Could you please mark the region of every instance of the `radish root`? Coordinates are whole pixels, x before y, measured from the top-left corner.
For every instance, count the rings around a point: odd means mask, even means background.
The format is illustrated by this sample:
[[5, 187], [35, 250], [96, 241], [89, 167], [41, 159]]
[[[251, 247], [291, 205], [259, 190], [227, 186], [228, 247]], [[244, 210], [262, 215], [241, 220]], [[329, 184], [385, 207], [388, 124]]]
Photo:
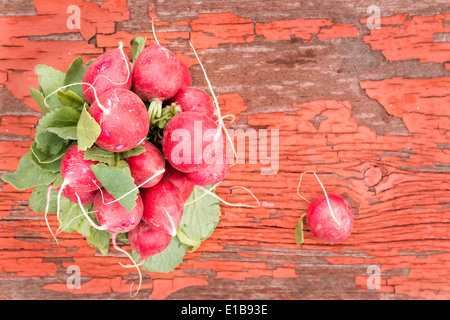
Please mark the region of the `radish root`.
[[[116, 239], [117, 234], [113, 233], [115, 234], [112, 234], [112, 243], [114, 248], [118, 251], [124, 254], [133, 262], [133, 266], [137, 269], [139, 276], [139, 285], [137, 290], [134, 295], [131, 292], [132, 292], [132, 288], [134, 284], [133, 282], [130, 287], [130, 296], [132, 297], [136, 296], [140, 289], [142, 284], [142, 274], [140, 269], [139, 266], [128, 252], [124, 250], [117, 246]], [[119, 263], [123, 268], [124, 266], [119, 261]]]
[[53, 184], [51, 184], [48, 189], [47, 194], [46, 209], [45, 207], [44, 217], [47, 227], [53, 237], [53, 238], [56, 243], [56, 245], [59, 245], [59, 243], [49, 224], [48, 217], [48, 212], [50, 204], [51, 196], [51, 192], [53, 188]]
[[238, 160], [238, 156], [234, 146], [234, 143], [231, 138], [224, 124], [223, 119], [221, 115], [220, 108], [218, 101], [208, 77], [205, 69], [202, 63], [199, 58], [195, 49], [191, 42], [189, 42], [189, 43], [192, 48], [196, 58], [200, 65], [204, 74], [206, 80], [211, 93], [213, 97], [214, 102], [213, 104], [217, 113], [219, 124], [219, 129], [217, 135], [216, 135], [214, 140], [216, 141], [220, 138], [220, 134], [222, 130], [224, 131], [227, 139], [229, 141], [233, 151], [235, 158], [235, 162], [230, 166], [234, 166], [237, 162]]
[[342, 222], [338, 220], [334, 214], [332, 207], [329, 200], [328, 195], [322, 183], [316, 173], [317, 172], [311, 171], [306, 171], [302, 173], [299, 179], [299, 183], [297, 189], [297, 195], [309, 203], [310, 203], [310, 201], [303, 197], [299, 192], [303, 176], [307, 173], [313, 173], [320, 185], [325, 195], [326, 199], [330, 212], [331, 216], [333, 219], [338, 225], [339, 226], [341, 226]]

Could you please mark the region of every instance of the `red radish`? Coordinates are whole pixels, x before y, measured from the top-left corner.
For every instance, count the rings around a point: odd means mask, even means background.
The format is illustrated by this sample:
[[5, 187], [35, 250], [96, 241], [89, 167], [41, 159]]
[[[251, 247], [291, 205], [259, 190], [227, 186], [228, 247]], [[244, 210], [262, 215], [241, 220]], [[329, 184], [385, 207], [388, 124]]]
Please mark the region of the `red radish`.
[[128, 233], [128, 239], [132, 248], [140, 255], [141, 259], [141, 263], [146, 260], [150, 257], [163, 251], [169, 244], [171, 240], [171, 235], [167, 233], [150, 227], [142, 220], [137, 227], [132, 230]]
[[223, 138], [221, 128], [210, 118], [202, 114], [195, 112], [188, 111], [179, 113], [172, 117], [167, 124], [163, 132], [162, 145], [163, 151], [170, 164], [176, 169], [183, 172], [190, 172], [203, 170], [210, 164], [214, 163], [218, 148], [222, 147]]
[[146, 188], [151, 187], [157, 184], [162, 178], [163, 174], [158, 175], [149, 181], [147, 181], [150, 177], [154, 176], [157, 172], [165, 169], [165, 160], [163, 155], [159, 149], [151, 143], [146, 140], [144, 140], [140, 145], [144, 146], [146, 150], [145, 152], [137, 156], [129, 157], [124, 159], [129, 165], [131, 172], [131, 174], [135, 181], [135, 184], [141, 188]]
[[94, 96], [98, 97], [110, 90], [116, 88], [130, 89], [132, 80], [131, 75], [131, 66], [130, 62], [124, 53], [121, 45], [119, 48], [105, 52], [94, 60], [87, 68], [82, 80], [82, 90], [84, 98], [90, 105], [96, 100]]
[[160, 45], [153, 45], [146, 48], [140, 53], [133, 66], [132, 79], [132, 87], [134, 92], [144, 101], [157, 101], [161, 102], [174, 96], [180, 88], [183, 74], [179, 61], [174, 54], [164, 47]]
[[164, 179], [165, 179], [173, 183], [179, 190], [182, 196], [184, 202], [185, 201], [189, 198], [189, 197], [192, 192], [195, 185], [192, 182], [186, 175], [186, 173], [181, 172], [173, 168], [167, 160], [166, 159], [165, 168]]
[[180, 88], [193, 86], [192, 85], [192, 80], [191, 75], [189, 69], [186, 64], [184, 64], [180, 59], [180, 64], [182, 72], [182, 78], [180, 86]]
[[[79, 196], [82, 204], [84, 205], [93, 204], [94, 202], [95, 195], [97, 194], [97, 190], [85, 192], [79, 191], [77, 191], [68, 185], [66, 185], [61, 194], [72, 202], [77, 203], [78, 201], [75, 193], [76, 191]], [[55, 188], [55, 190], [59, 191], [61, 187], [57, 187], [59, 188]]]
[[[341, 197], [333, 194], [328, 194], [329, 205], [325, 194], [313, 200], [308, 208], [306, 216], [308, 225], [313, 235], [326, 242], [333, 243], [342, 242], [350, 236], [353, 226], [353, 211], [350, 205]], [[329, 206], [331, 206], [333, 211], [331, 214]]]
[[152, 187], [141, 189], [141, 194], [144, 205], [143, 219], [150, 227], [167, 233], [173, 236], [175, 236], [180, 221], [183, 213], [183, 201], [182, 196], [177, 187], [168, 180], [162, 179], [158, 184]]
[[[297, 190], [297, 195], [306, 201], [310, 203], [306, 214], [301, 216], [298, 226], [302, 226], [301, 222], [304, 216], [306, 215], [307, 222], [313, 235], [326, 242], [333, 243], [341, 242], [348, 238], [352, 232], [354, 215], [351, 207], [342, 197], [332, 194], [327, 194], [325, 188], [317, 175], [314, 171], [306, 171], [301, 174]], [[302, 196], [299, 192], [303, 176], [307, 173], [313, 173], [320, 185], [324, 193], [324, 194], [316, 198], [311, 202]], [[299, 230], [300, 234], [303, 230]], [[302, 235], [299, 239], [303, 239]]]
[[149, 128], [149, 116], [144, 103], [136, 94], [128, 90], [119, 88], [110, 90], [98, 98], [102, 106], [99, 106], [96, 100], [91, 106], [88, 111], [90, 115], [94, 118], [101, 128], [101, 133], [95, 143], [100, 147], [113, 152], [121, 152], [129, 150], [137, 146], [146, 138]]
[[88, 192], [96, 190], [100, 188], [101, 184], [92, 171], [90, 166], [98, 163], [99, 162], [84, 159], [84, 151], [78, 149], [78, 145], [76, 144], [70, 147], [63, 157], [61, 163], [61, 173], [63, 180], [63, 184], [60, 188], [60, 193], [68, 184], [74, 191], [81, 192]]
[[94, 210], [96, 218], [103, 230], [105, 230], [113, 234], [129, 232], [137, 226], [141, 220], [144, 208], [142, 199], [139, 193], [136, 202], [136, 206], [129, 212], [110, 194], [104, 189], [98, 191], [94, 199]]
[[202, 170], [194, 172], [190, 172], [186, 173], [187, 178], [195, 184], [200, 186], [211, 185], [221, 182], [227, 174], [229, 170], [229, 164], [227, 156], [225, 150], [222, 157], [216, 162], [210, 165], [206, 168]]
[[212, 118], [214, 114], [214, 107], [211, 98], [202, 90], [198, 88], [194, 87], [183, 87], [185, 88], [180, 88], [174, 97], [171, 98], [168, 102], [169, 104], [173, 103], [177, 103], [181, 108], [181, 112], [189, 111], [193, 111], [201, 113], [208, 117]]

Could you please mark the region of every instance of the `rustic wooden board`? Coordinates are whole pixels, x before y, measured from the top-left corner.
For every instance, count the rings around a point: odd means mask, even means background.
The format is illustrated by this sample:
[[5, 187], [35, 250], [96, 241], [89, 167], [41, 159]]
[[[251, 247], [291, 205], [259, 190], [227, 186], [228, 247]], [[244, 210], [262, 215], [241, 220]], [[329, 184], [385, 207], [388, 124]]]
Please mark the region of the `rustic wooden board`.
[[[450, 9], [448, 1], [378, 1], [381, 28], [370, 28], [372, 1], [205, 1], [201, 2], [122, 0], [95, 1], [65, 0], [6, 1], [0, 0], [0, 173], [16, 170], [19, 158], [29, 149], [40, 114], [27, 89], [38, 85], [33, 69], [36, 64], [47, 64], [64, 71], [78, 54], [86, 61], [138, 35], [148, 36], [147, 44], [152, 44], [151, 21], [154, 17], [160, 42], [173, 51], [190, 67], [194, 84], [206, 90], [207, 86], [200, 68], [188, 46], [189, 38], [196, 47], [222, 105], [223, 114], [235, 114], [234, 129], [279, 129], [279, 169], [277, 175], [261, 175], [262, 162], [235, 165], [217, 193], [228, 202], [253, 203], [246, 191], [230, 188], [237, 185], [251, 189], [263, 205], [256, 209], [222, 206], [221, 220], [215, 232], [196, 252], [188, 254], [176, 270], [168, 274], [144, 273], [144, 285], [136, 299], [448, 299], [450, 295], [450, 181]], [[0, 197], [0, 299], [129, 299], [129, 285], [137, 280], [136, 271], [118, 266], [127, 259], [113, 252], [103, 257], [78, 234], [60, 234], [60, 246], [54, 247], [41, 213], [33, 213], [28, 206], [29, 190], [21, 192], [2, 182]], [[315, 170], [329, 192], [341, 195], [351, 204], [356, 214], [353, 235], [341, 245], [328, 245], [314, 238], [306, 225], [305, 244], [295, 245], [294, 227], [308, 205], [295, 194], [300, 172]], [[83, 279], [81, 289], [68, 289], [67, 267], [78, 265]], [[81, 10], [81, 29], [67, 29], [68, 5], [77, 5]], [[305, 177], [302, 189], [308, 199], [322, 192], [314, 177]], [[379, 289], [368, 289], [372, 267], [378, 268], [381, 278]], [[58, 225], [53, 215], [50, 222], [53, 229]]]

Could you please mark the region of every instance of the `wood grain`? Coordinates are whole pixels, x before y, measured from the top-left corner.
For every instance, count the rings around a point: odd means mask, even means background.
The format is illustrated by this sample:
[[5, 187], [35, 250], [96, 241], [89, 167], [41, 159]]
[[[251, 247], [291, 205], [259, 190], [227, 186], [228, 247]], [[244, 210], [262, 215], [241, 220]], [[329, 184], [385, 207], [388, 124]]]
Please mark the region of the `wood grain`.
[[[250, 195], [232, 186], [244, 186], [252, 190], [263, 205], [256, 209], [222, 205], [221, 221], [213, 234], [196, 252], [187, 254], [182, 264], [169, 274], [144, 273], [144, 284], [136, 299], [450, 299], [450, 293], [450, 182], [450, 7], [447, 1], [378, 1], [381, 17], [379, 29], [370, 29], [367, 23], [371, 15], [367, 10], [373, 1], [274, 1], [202, 1], [198, 2], [125, 0], [87, 1], [2, 1], [0, 8], [0, 174], [15, 170], [20, 158], [28, 151], [40, 114], [27, 89], [38, 86], [34, 70], [35, 64], [47, 64], [64, 71], [78, 54], [86, 61], [138, 35], [147, 36], [147, 45], [152, 43], [151, 18], [155, 19], [158, 39], [189, 66], [195, 85], [207, 91], [206, 81], [188, 45], [189, 39], [198, 51], [221, 103], [222, 113], [237, 116], [231, 129], [279, 129], [279, 169], [277, 175], [261, 175], [262, 162], [251, 164], [246, 152], [245, 163], [234, 166], [217, 191], [228, 202], [254, 203]], [[0, 299], [130, 299], [129, 286], [138, 279], [135, 270], [121, 268], [118, 262], [127, 263], [127, 259], [113, 251], [104, 258], [78, 234], [60, 234], [60, 246], [54, 247], [41, 213], [33, 213], [27, 205], [31, 190], [20, 192], [1, 181], [0, 206]], [[314, 238], [306, 225], [305, 244], [295, 245], [294, 228], [308, 204], [296, 195], [299, 174], [307, 170], [315, 170], [329, 192], [343, 196], [355, 210], [355, 225], [351, 237], [340, 245], [328, 245]], [[82, 18], [81, 30], [67, 29], [67, 7], [74, 4], [81, 8]], [[68, 289], [67, 268], [72, 265], [81, 267], [82, 289]], [[314, 177], [304, 176], [302, 194], [309, 200], [322, 192]], [[371, 265], [380, 269], [380, 289], [368, 289]], [[53, 230], [58, 226], [54, 216], [49, 220]]]

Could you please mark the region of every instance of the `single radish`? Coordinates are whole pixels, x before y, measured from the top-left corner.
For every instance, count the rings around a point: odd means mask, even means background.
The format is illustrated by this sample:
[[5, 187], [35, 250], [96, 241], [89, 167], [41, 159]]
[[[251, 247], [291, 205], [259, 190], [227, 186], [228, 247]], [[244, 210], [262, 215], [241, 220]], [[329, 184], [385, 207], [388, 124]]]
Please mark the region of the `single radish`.
[[[313, 235], [326, 242], [333, 243], [338, 243], [343, 241], [349, 237], [352, 231], [353, 225], [353, 211], [351, 207], [342, 197], [332, 194], [328, 194], [329, 205], [326, 196], [327, 195], [321, 195], [313, 200], [307, 210], [306, 219], [309, 227]], [[331, 216], [329, 204], [332, 208], [334, 217]]]
[[166, 159], [165, 168], [164, 179], [165, 179], [173, 183], [179, 190], [181, 194], [184, 202], [188, 199], [192, 192], [195, 185], [186, 175], [186, 173], [181, 172], [173, 168]]
[[218, 150], [223, 144], [223, 138], [221, 128], [210, 118], [198, 112], [187, 111], [179, 113], [172, 117], [168, 122], [163, 132], [162, 145], [163, 151], [170, 164], [176, 169], [183, 172], [201, 171], [214, 162]]
[[[306, 213], [300, 219], [296, 229], [296, 235], [297, 243], [301, 244], [303, 241], [302, 229], [303, 225], [302, 220], [305, 215], [309, 227], [313, 235], [322, 240], [329, 243], [338, 243], [343, 241], [349, 237], [353, 228], [354, 215], [351, 206], [341, 197], [337, 195], [327, 193], [322, 183], [317, 175], [314, 171], [305, 171], [300, 177], [297, 192], [298, 196], [310, 203]], [[307, 173], [313, 173], [322, 188], [324, 194], [316, 198], [311, 202], [304, 198], [299, 192], [300, 187], [303, 175]]]
[[213, 185], [220, 182], [224, 180], [229, 170], [229, 164], [227, 156], [225, 150], [222, 157], [218, 158], [218, 160], [204, 169], [199, 171], [191, 172], [186, 172], [186, 177], [196, 185], [200, 186]]
[[168, 180], [162, 179], [158, 184], [152, 187], [141, 189], [141, 194], [144, 205], [144, 212], [142, 217], [146, 224], [153, 228], [167, 233], [173, 236], [175, 236], [180, 221], [183, 213], [183, 198], [178, 188]]
[[82, 90], [84, 98], [90, 105], [96, 100], [95, 96], [98, 97], [110, 90], [116, 88], [130, 89], [132, 80], [131, 73], [131, 63], [124, 53], [121, 44], [119, 48], [105, 52], [94, 60], [87, 68], [82, 80]]
[[[97, 190], [84, 192], [80, 191], [77, 191], [68, 185], [67, 184], [62, 192], [62, 195], [72, 202], [77, 203], [78, 201], [76, 196], [75, 193], [76, 191], [79, 196], [83, 205], [93, 204], [94, 202], [95, 195], [97, 194]], [[55, 188], [55, 190], [59, 191], [61, 187], [57, 187], [59, 188]]]
[[161, 102], [171, 98], [176, 94], [180, 87], [183, 75], [179, 60], [174, 54], [164, 47], [160, 45], [153, 45], [146, 48], [140, 53], [133, 66], [132, 79], [132, 87], [134, 92], [144, 101], [154, 101]]
[[84, 151], [78, 149], [78, 145], [76, 144], [70, 147], [62, 158], [60, 170], [63, 179], [63, 183], [59, 190], [62, 193], [65, 187], [68, 186], [75, 191], [82, 192], [90, 192], [99, 189], [102, 185], [96, 177], [90, 167], [90, 166], [99, 163], [96, 161], [88, 160], [84, 159]]
[[192, 80], [191, 75], [189, 69], [186, 64], [185, 64], [180, 60], [179, 60], [182, 72], [182, 79], [181, 81], [180, 88], [188, 87], [192, 86]]
[[98, 98], [102, 106], [98, 105], [97, 100], [92, 104], [88, 111], [90, 115], [94, 118], [101, 128], [101, 132], [95, 143], [100, 147], [113, 152], [121, 152], [129, 150], [137, 146], [146, 138], [149, 128], [149, 116], [144, 103], [136, 94], [128, 90], [119, 88], [110, 90]]
[[101, 191], [98, 191], [94, 199], [94, 210], [96, 218], [103, 230], [105, 230], [113, 234], [130, 232], [139, 224], [143, 214], [143, 202], [139, 193], [136, 202], [136, 206], [129, 212], [110, 194], [105, 189], [101, 189]]
[[169, 104], [174, 103], [178, 104], [181, 108], [182, 112], [188, 111], [192, 111], [201, 113], [208, 117], [212, 118], [214, 114], [214, 108], [213, 103], [211, 99], [206, 92], [198, 88], [194, 87], [185, 87], [179, 89], [175, 96], [171, 98], [168, 102]]
[[139, 155], [126, 158], [125, 159], [129, 166], [136, 185], [142, 188], [146, 188], [151, 187], [157, 184], [162, 178], [163, 174], [158, 175], [149, 181], [147, 181], [150, 177], [154, 176], [157, 172], [165, 169], [165, 160], [163, 155], [159, 149], [151, 143], [146, 140], [140, 143], [146, 150], [145, 152]]
[[141, 259], [141, 263], [146, 260], [150, 257], [163, 251], [169, 244], [171, 240], [172, 236], [166, 232], [160, 231], [149, 226], [142, 220], [137, 227], [132, 230], [128, 233], [128, 239], [132, 248], [140, 255]]

